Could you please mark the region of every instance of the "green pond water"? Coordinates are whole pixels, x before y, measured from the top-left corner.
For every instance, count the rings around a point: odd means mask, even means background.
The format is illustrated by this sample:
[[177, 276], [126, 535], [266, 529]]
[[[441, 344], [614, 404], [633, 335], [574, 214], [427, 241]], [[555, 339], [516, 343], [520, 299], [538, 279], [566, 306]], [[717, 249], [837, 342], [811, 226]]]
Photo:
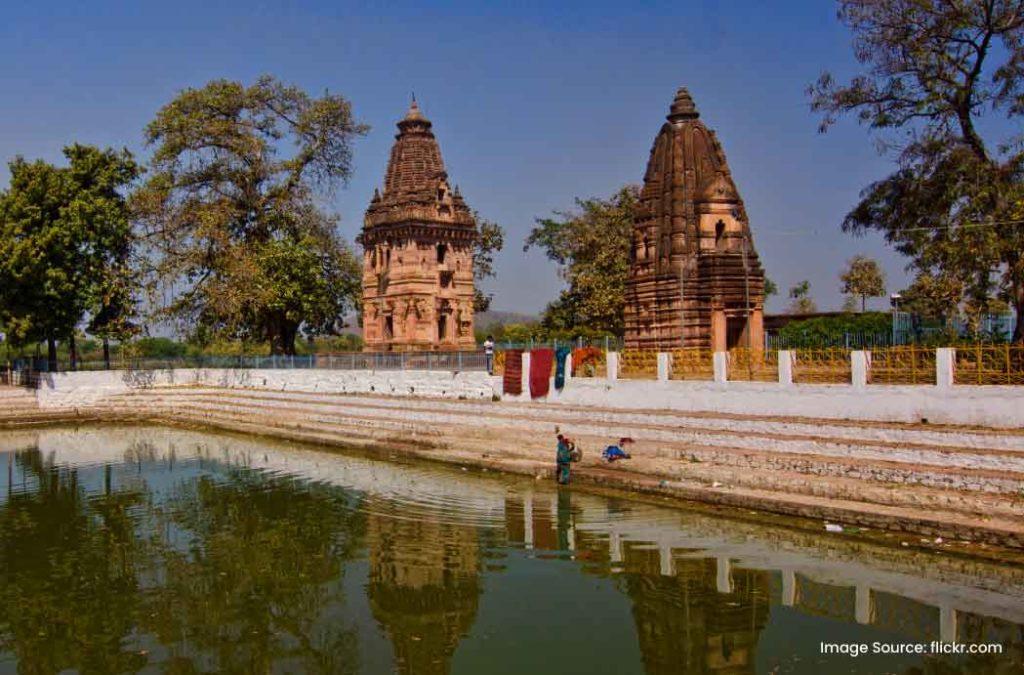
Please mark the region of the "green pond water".
[[[855, 537], [764, 524], [527, 480], [391, 461], [257, 439], [151, 427], [84, 428], [0, 432], [0, 450], [6, 474], [0, 493], [0, 672], [469, 673], [1020, 673], [1024, 646], [1024, 570], [1016, 566], [917, 550], [908, 545], [858, 542]], [[822, 654], [822, 643], [926, 645], [942, 640], [999, 646], [1001, 655]]]

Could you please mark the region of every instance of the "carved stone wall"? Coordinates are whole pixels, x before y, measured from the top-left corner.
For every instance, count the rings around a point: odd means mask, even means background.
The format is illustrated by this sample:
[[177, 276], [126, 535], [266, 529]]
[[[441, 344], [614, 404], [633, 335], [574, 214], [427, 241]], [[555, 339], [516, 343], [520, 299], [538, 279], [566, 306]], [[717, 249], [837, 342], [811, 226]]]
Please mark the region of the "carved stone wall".
[[383, 192], [376, 191], [367, 212], [359, 241], [364, 248], [363, 299], [363, 334], [366, 351], [411, 350], [454, 350], [474, 348], [473, 311], [474, 287], [472, 253], [477, 231], [473, 216], [458, 190], [450, 186], [432, 126], [414, 101], [405, 117], [398, 124], [399, 131], [391, 151]]
[[698, 112], [686, 88], [680, 88], [651, 150], [634, 229], [625, 313], [626, 347], [638, 349], [668, 349], [691, 346], [721, 350], [733, 347], [763, 347], [764, 275], [754, 246], [744, 205], [732, 178], [725, 155], [715, 133], [700, 121]]

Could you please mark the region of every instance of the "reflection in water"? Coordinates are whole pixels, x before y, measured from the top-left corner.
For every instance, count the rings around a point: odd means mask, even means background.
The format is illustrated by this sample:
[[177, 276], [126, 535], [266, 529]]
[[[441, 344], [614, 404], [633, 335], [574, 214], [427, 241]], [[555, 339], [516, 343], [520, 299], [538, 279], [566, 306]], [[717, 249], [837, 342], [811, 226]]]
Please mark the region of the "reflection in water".
[[[0, 671], [111, 673], [151, 668], [169, 672], [377, 672], [424, 673], [537, 671], [534, 652], [542, 652], [542, 672], [726, 673], [843, 671], [964, 673], [1019, 672], [1024, 652], [1024, 573], [1021, 569], [762, 526], [507, 478], [482, 477], [425, 466], [388, 463], [239, 438], [145, 428], [0, 434], [0, 450], [9, 468], [0, 495]], [[926, 642], [939, 639], [1002, 644], [1002, 656], [827, 658], [818, 653], [819, 641]], [[549, 618], [556, 635], [539, 635], [529, 624]], [[583, 626], [575, 607], [605, 633]], [[531, 607], [525, 621], [510, 602]]]
[[468, 633], [476, 617], [481, 589], [479, 577], [479, 546], [475, 528], [420, 520], [406, 520], [374, 514], [368, 518], [370, 572], [367, 591], [373, 615], [384, 628], [393, 643], [397, 670], [402, 673], [416, 674], [447, 673], [450, 668], [450, 660], [461, 639]]

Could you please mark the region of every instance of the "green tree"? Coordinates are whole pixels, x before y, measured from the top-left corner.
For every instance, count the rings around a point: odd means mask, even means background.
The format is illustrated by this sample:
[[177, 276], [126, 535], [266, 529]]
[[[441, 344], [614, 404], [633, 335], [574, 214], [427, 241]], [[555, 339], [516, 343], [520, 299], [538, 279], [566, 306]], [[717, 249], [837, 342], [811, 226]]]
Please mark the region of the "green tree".
[[810, 285], [809, 281], [805, 280], [798, 283], [791, 288], [788, 295], [791, 301], [788, 311], [791, 314], [806, 314], [818, 312], [816, 304], [810, 296]]
[[942, 275], [938, 276], [923, 272], [918, 274], [910, 286], [901, 292], [897, 309], [928, 319], [937, 321], [948, 326], [957, 315], [959, 302], [963, 296], [963, 287], [961, 282], [950, 275]]
[[771, 279], [765, 276], [764, 285], [764, 291], [765, 297], [773, 296], [778, 294], [778, 285]]
[[140, 169], [128, 151], [105, 150], [77, 144], [63, 149], [69, 165], [61, 168], [42, 161], [29, 162], [19, 157], [10, 163], [10, 187], [0, 195], [0, 317], [16, 342], [46, 340], [51, 368], [56, 368], [57, 340], [69, 340], [73, 360], [75, 329], [88, 310], [101, 315], [105, 289], [112, 284], [123, 283], [124, 263], [133, 243], [125, 190], [140, 175]]
[[[1017, 120], [1024, 111], [1024, 11], [1019, 0], [971, 0], [955, 2], [932, 0], [840, 0], [838, 16], [854, 35], [854, 54], [866, 71], [842, 86], [827, 72], [809, 89], [813, 109], [823, 114], [822, 132], [842, 114], [853, 114], [868, 128], [901, 132], [898, 137], [886, 139], [886, 145], [899, 153], [896, 171], [863, 190], [860, 203], [844, 218], [843, 230], [857, 234], [877, 230], [923, 274], [952, 281], [972, 298], [986, 298], [996, 289], [1007, 295], [1019, 314], [1024, 316], [1024, 225], [1020, 211], [1024, 149], [1012, 132], [1000, 135], [1000, 125], [985, 124], [984, 115], [999, 112]], [[1019, 322], [1014, 340], [1024, 340], [1024, 322]]]
[[626, 285], [629, 269], [629, 256], [634, 216], [638, 203], [639, 187], [626, 185], [609, 199], [576, 199], [576, 210], [569, 212], [556, 212], [554, 218], [538, 219], [524, 245], [524, 251], [536, 246], [544, 250], [548, 258], [559, 264], [559, 275], [569, 285], [545, 310], [541, 324], [548, 330], [569, 331], [584, 329], [622, 335]]
[[861, 297], [861, 312], [866, 311], [866, 297], [878, 297], [885, 294], [885, 279], [883, 271], [875, 260], [862, 255], [856, 255], [848, 261], [846, 268], [839, 276], [842, 283], [842, 292], [847, 295]]
[[504, 245], [504, 229], [498, 224], [481, 218], [474, 214], [478, 224], [478, 235], [474, 246], [473, 259], [474, 282], [475, 286], [474, 297], [474, 312], [479, 313], [486, 312], [490, 307], [493, 297], [493, 293], [484, 293], [480, 287], [482, 281], [495, 276], [494, 263], [494, 255], [502, 250]]
[[154, 259], [148, 287], [155, 299], [162, 288], [173, 293], [173, 299], [159, 313], [179, 320], [193, 337], [202, 340], [224, 337], [267, 341], [272, 353], [295, 353], [295, 339], [300, 329], [312, 334], [334, 331], [358, 300], [359, 274], [350, 250], [336, 234], [336, 220], [317, 207], [317, 198], [351, 176], [352, 142], [368, 128], [355, 121], [348, 100], [328, 93], [318, 99], [267, 76], [250, 86], [218, 79], [199, 89], [187, 89], [160, 110], [145, 132], [148, 143], [155, 147], [150, 176], [135, 202]]

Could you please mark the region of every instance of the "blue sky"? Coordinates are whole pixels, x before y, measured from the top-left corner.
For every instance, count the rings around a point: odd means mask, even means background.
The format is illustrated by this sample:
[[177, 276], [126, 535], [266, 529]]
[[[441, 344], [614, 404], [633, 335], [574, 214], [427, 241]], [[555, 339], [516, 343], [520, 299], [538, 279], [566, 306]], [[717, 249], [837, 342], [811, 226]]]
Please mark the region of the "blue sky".
[[[650, 3], [349, 3], [344, 2], [94, 2], [8, 3], [0, 30], [0, 92], [0, 156], [5, 162], [16, 154], [58, 161], [61, 147], [73, 141], [127, 147], [146, 156], [141, 131], [159, 108], [181, 90], [220, 77], [249, 81], [266, 72], [315, 93], [328, 89], [351, 99], [357, 118], [373, 127], [368, 136], [356, 142], [354, 179], [331, 200], [347, 239], [355, 237], [374, 187], [381, 183], [397, 120], [406, 110], [412, 90], [435, 127], [450, 176], [474, 209], [507, 228], [507, 247], [498, 259], [494, 309], [538, 312], [561, 287], [554, 267], [539, 252], [523, 253], [521, 245], [536, 217], [571, 206], [575, 196], [609, 195], [624, 183], [641, 181], [650, 147], [678, 85], [690, 89], [706, 123], [717, 130], [750, 215], [757, 248], [768, 273], [783, 290], [806, 277], [821, 309], [838, 308], [842, 301], [836, 274], [846, 259], [859, 252], [879, 258], [888, 274], [890, 292], [905, 286], [904, 261], [876, 237], [854, 238], [840, 232], [839, 223], [863, 187], [892, 168], [891, 158], [878, 156], [871, 135], [848, 120], [821, 136], [804, 91], [824, 67], [841, 76], [854, 72], [849, 33], [835, 19], [835, 4], [826, 0], [801, 0]], [[768, 309], [781, 310], [787, 300], [777, 297]], [[9, 178], [5, 166], [0, 171], [0, 186]]]

